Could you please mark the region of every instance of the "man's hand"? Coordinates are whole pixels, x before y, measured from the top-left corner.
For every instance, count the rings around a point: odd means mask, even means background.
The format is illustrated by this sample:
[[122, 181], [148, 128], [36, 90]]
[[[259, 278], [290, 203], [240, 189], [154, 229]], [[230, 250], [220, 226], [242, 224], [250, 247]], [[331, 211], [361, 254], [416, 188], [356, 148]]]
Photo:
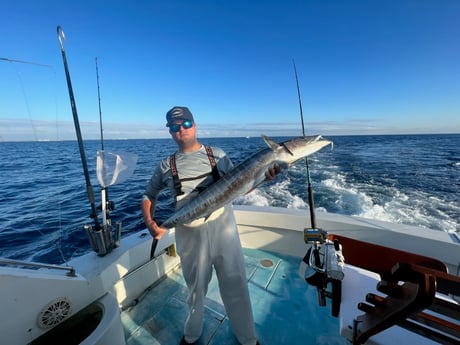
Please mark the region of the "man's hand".
[[159, 240], [168, 230], [159, 226], [158, 225], [154, 220], [152, 220], [148, 222], [147, 227], [150, 233], [154, 239]]
[[272, 180], [276, 178], [277, 174], [279, 174], [281, 170], [281, 168], [278, 164], [274, 164], [271, 168], [270, 166], [266, 172], [265, 171], [266, 180]]

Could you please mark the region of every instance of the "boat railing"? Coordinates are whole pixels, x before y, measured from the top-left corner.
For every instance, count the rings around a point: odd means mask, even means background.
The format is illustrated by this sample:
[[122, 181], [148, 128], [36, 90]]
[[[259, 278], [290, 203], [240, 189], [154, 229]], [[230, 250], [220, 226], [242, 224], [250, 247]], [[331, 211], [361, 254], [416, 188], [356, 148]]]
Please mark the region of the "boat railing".
[[0, 265], [15, 266], [19, 266], [25, 268], [40, 268], [60, 270], [68, 271], [66, 274], [71, 277], [75, 277], [76, 276], [76, 272], [74, 267], [70, 266], [57, 265], [53, 264], [37, 263], [18, 260], [8, 259], [0, 259]]

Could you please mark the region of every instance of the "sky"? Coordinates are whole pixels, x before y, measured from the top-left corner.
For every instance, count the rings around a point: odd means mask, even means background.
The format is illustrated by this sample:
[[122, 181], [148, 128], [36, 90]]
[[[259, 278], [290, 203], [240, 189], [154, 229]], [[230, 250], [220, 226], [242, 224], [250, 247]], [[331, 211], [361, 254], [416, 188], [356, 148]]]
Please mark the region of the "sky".
[[[169, 137], [165, 122], [165, 112], [175, 105], [188, 106], [194, 115], [200, 137], [278, 136], [302, 135], [301, 117], [294, 68], [296, 64], [306, 134], [337, 135], [460, 133], [460, 0], [387, 0], [383, 1], [308, 0], [196, 1], [74, 0], [16, 0], [1, 3], [0, 21], [0, 141], [23, 140], [74, 140], [75, 133], [62, 56], [56, 29], [60, 24], [66, 36], [64, 44], [81, 131], [85, 139], [99, 139], [101, 115], [105, 139], [158, 138]], [[99, 103], [97, 77], [99, 77]]]

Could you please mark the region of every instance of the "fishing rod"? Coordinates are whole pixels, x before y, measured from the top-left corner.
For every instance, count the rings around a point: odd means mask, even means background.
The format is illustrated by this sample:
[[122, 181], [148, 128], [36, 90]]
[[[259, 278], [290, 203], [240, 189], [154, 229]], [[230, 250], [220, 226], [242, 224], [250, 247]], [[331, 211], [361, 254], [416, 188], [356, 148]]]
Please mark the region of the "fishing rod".
[[[307, 243], [313, 243], [313, 246], [309, 248], [300, 265], [299, 271], [307, 283], [316, 287], [317, 291], [318, 304], [321, 306], [326, 306], [326, 297], [332, 298], [332, 305], [331, 310], [334, 317], [339, 316], [342, 291], [341, 281], [343, 278], [343, 270], [344, 260], [338, 240], [332, 242], [327, 239], [327, 232], [316, 227], [316, 220], [314, 208], [314, 200], [309, 167], [308, 158], [305, 156], [305, 161], [307, 173], [308, 190], [308, 194], [311, 222], [311, 228], [304, 229], [304, 241]], [[296, 81], [302, 128], [302, 133], [305, 138], [304, 120], [297, 71], [294, 59], [293, 63]], [[331, 291], [327, 291], [327, 283], [331, 281]]]
[[98, 61], [97, 57], [95, 58], [96, 72], [97, 85], [98, 97], [98, 105], [99, 111], [100, 127], [101, 147], [102, 150], [104, 150], [103, 128], [102, 121], [101, 101], [100, 94], [99, 78], [98, 67]]
[[[311, 224], [311, 229], [304, 229], [304, 240], [309, 244], [311, 233], [316, 234], [317, 231], [316, 226], [316, 218], [314, 208], [314, 201], [308, 159], [306, 155], [305, 159], [305, 163], [307, 174], [307, 186], [309, 207]], [[324, 276], [315, 274], [315, 285], [317, 288], [317, 294], [319, 305], [324, 307], [326, 304], [325, 295], [326, 281]], [[319, 248], [317, 241], [313, 241], [313, 248], [310, 249], [305, 256], [303, 261], [306, 261], [313, 253], [313, 264], [317, 267], [322, 268], [321, 257], [320, 259]], [[299, 84], [297, 71], [295, 62], [293, 58], [293, 64], [296, 81], [297, 90], [300, 113], [302, 128], [302, 134], [305, 138], [305, 131], [303, 111]]]
[[[109, 201], [108, 190], [108, 186], [103, 185], [101, 192], [101, 200], [102, 220], [104, 228], [111, 225], [109, 218], [109, 214], [113, 209], [113, 203]], [[98, 103], [100, 126], [101, 150], [101, 155], [104, 159], [104, 147], [103, 126], [101, 104], [100, 89], [98, 67], [98, 57], [95, 58], [96, 72], [97, 89], [98, 97]], [[102, 176], [106, 176], [106, 168], [104, 163], [102, 163], [101, 166], [102, 171], [101, 172]]]
[[[305, 157], [305, 162], [307, 174], [307, 184], [309, 207], [310, 211], [311, 227], [316, 229], [316, 219], [314, 207], [314, 200], [310, 173], [308, 161], [308, 157]], [[296, 66], [294, 59], [293, 60], [293, 65], [295, 74], [297, 90], [301, 121], [302, 127], [302, 132], [304, 138], [305, 136], [305, 132], [304, 119], [301, 99], [300, 90], [297, 71]]]
[[94, 195], [93, 188], [91, 184], [83, 142], [75, 100], [73, 92], [71, 80], [64, 47], [63, 42], [65, 40], [65, 36], [63, 31], [61, 27], [57, 25], [57, 34], [61, 50], [67, 83], [70, 100], [74, 123], [75, 128], [78, 141], [80, 154], [83, 167], [84, 176], [85, 176], [88, 199], [90, 203], [92, 212], [91, 217], [94, 218], [95, 226], [96, 231], [101, 229], [98, 219], [97, 212]]

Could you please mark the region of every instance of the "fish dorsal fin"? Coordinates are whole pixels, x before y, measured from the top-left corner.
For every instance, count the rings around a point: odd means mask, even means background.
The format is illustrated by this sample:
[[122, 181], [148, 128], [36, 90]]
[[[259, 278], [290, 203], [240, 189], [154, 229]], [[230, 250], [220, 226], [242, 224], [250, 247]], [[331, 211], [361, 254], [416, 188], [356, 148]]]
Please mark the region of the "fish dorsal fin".
[[262, 136], [264, 140], [268, 147], [270, 147], [274, 152], [280, 145], [278, 143], [271, 139], [267, 136], [262, 134]]

